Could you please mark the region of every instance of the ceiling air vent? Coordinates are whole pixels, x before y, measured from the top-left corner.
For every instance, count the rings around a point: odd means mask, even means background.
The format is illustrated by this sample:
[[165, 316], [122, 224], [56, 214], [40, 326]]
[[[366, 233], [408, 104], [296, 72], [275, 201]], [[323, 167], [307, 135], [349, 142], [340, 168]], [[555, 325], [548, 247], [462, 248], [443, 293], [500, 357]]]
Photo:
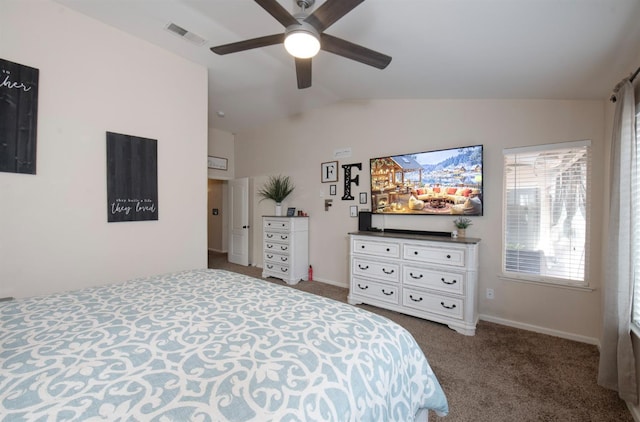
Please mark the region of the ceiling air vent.
[[205, 40], [201, 37], [173, 23], [169, 23], [165, 28], [165, 29], [174, 34], [180, 37], [185, 39], [194, 44], [200, 46], [204, 44]]

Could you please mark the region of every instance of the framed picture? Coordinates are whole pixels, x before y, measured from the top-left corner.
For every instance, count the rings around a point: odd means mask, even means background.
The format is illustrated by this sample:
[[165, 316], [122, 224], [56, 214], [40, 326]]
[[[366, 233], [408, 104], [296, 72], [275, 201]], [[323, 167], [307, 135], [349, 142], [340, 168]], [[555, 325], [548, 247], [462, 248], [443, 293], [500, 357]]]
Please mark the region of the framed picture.
[[321, 183], [334, 182], [338, 182], [338, 161], [332, 161], [330, 162], [325, 162], [321, 164]]
[[330, 187], [329, 192], [331, 196], [335, 196], [336, 194], [336, 185], [330, 185]]
[[354, 205], [350, 206], [350, 217], [358, 217], [358, 209], [357, 205]]
[[228, 170], [228, 160], [225, 158], [218, 157], [212, 156], [208, 156], [208, 168], [213, 169], [224, 170]]
[[294, 207], [289, 207], [287, 210], [287, 216], [290, 217], [294, 216], [295, 214], [296, 208]]
[[365, 192], [363, 192], [359, 194], [359, 203], [362, 204], [367, 204], [367, 193]]

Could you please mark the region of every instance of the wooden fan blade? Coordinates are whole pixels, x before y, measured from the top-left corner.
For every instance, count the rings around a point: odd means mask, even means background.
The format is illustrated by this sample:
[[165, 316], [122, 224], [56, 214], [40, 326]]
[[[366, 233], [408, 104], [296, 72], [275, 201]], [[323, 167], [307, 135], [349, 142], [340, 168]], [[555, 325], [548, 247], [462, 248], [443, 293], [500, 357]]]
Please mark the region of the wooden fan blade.
[[211, 51], [217, 54], [222, 55], [268, 46], [284, 42], [285, 34], [274, 34], [238, 42], [217, 46], [210, 48]]
[[304, 20], [314, 27], [318, 32], [322, 32], [357, 6], [365, 0], [328, 0]]
[[304, 89], [310, 87], [312, 84], [312, 59], [304, 59], [296, 58], [295, 61], [298, 89]]
[[275, 0], [255, 0], [259, 5], [277, 20], [285, 27], [299, 23], [295, 17], [294, 17], [283, 7]]
[[383, 70], [391, 62], [392, 58], [386, 55], [339, 38], [323, 33], [321, 36], [321, 49], [325, 51], [345, 57]]

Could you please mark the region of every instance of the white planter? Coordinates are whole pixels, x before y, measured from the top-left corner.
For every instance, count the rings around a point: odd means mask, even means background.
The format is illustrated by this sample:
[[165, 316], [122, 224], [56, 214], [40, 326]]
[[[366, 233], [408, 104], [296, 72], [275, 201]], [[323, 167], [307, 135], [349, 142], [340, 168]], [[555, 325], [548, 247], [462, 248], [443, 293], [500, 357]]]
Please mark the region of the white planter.
[[282, 204], [280, 203], [276, 203], [275, 208], [275, 216], [282, 216]]

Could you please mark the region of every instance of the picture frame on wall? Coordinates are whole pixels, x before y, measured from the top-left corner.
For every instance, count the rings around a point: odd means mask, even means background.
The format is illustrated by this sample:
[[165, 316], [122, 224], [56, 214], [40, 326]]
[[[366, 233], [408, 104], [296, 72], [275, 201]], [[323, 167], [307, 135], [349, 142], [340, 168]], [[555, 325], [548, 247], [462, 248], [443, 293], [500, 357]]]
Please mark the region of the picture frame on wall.
[[208, 156], [208, 168], [211, 169], [224, 170], [228, 170], [228, 159], [220, 157], [212, 156]]
[[359, 195], [359, 203], [362, 204], [367, 204], [367, 193], [365, 192], [361, 192]]
[[336, 193], [336, 189], [337, 185], [330, 185], [330, 187], [329, 192], [331, 196], [335, 196], [337, 192]]
[[338, 180], [338, 161], [327, 162], [321, 163], [321, 183], [335, 182], [339, 181]]
[[285, 214], [289, 217], [295, 216], [296, 207], [289, 207], [287, 210], [287, 214]]

